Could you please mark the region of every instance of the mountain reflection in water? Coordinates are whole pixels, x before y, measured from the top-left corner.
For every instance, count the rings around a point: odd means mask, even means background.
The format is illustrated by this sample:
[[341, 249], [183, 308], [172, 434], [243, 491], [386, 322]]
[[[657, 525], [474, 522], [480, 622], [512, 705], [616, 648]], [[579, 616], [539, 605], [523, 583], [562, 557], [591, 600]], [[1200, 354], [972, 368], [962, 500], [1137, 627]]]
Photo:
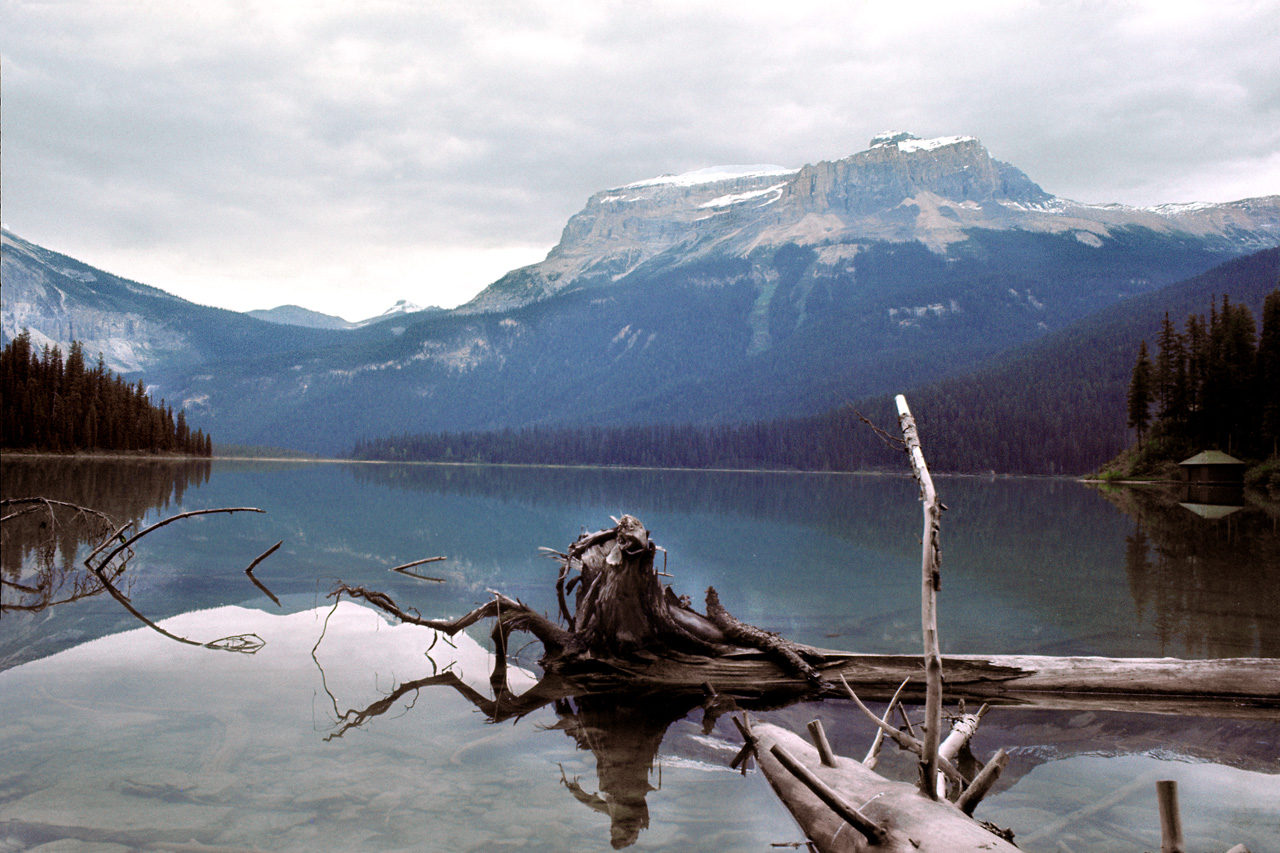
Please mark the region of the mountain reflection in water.
[[[335, 577], [385, 591], [428, 616], [459, 615], [496, 588], [553, 612], [555, 567], [537, 553], [625, 511], [639, 515], [666, 549], [676, 591], [695, 595], [713, 584], [740, 618], [814, 645], [890, 654], [918, 651], [919, 503], [908, 477], [215, 462], [211, 472], [156, 474], [133, 463], [4, 460], [4, 492], [50, 493], [39, 478], [116, 495], [116, 513], [154, 516], [213, 506], [259, 505], [267, 514], [170, 525], [137, 555], [131, 598], [138, 608], [178, 634], [202, 638], [254, 631], [267, 643], [253, 658], [182, 646], [145, 629], [105, 596], [0, 619], [0, 709], [0, 850], [74, 839], [93, 845], [201, 844], [243, 848], [482, 851], [602, 849], [756, 851], [796, 839], [793, 823], [760, 775], [728, 769], [741, 741], [730, 722], [699, 695], [670, 699], [567, 695], [512, 666], [509, 697], [491, 693], [491, 656], [465, 635], [449, 645], [345, 602], [325, 628], [325, 593]], [[1063, 481], [939, 478], [944, 501], [942, 633], [945, 652], [1208, 656], [1277, 653], [1277, 526], [1271, 509], [1254, 504], [1210, 522], [1149, 492], [1108, 494]], [[1160, 844], [1151, 774], [1178, 779], [1190, 849], [1265, 848], [1280, 834], [1279, 724], [1261, 720], [995, 708], [984, 718], [975, 751], [1010, 750], [1009, 770], [978, 815], [1016, 830], [1025, 850], [1154, 849]], [[861, 757], [873, 733], [847, 702], [827, 701], [751, 712], [796, 732], [819, 717], [838, 753]], [[448, 582], [432, 585], [387, 570], [435, 554], [449, 557], [430, 571]], [[243, 577], [245, 564], [280, 539], [286, 544], [255, 571], [282, 602], [277, 607]], [[914, 759], [887, 751], [879, 768], [887, 775], [914, 780]], [[92, 505], [95, 492], [55, 494]], [[513, 647], [526, 668], [538, 652]], [[355, 717], [414, 684], [363, 720]]]
[[[0, 827], [19, 848], [61, 838], [130, 847], [186, 843], [293, 850], [354, 849], [496, 850], [506, 842], [537, 850], [593, 850], [601, 848], [755, 850], [793, 839], [792, 823], [758, 773], [740, 776], [727, 767], [741, 742], [726, 715], [704, 711], [705, 697], [587, 696], [526, 708], [517, 720], [475, 714], [475, 697], [488, 698], [492, 656], [464, 633], [449, 647], [426, 629], [389, 623], [369, 608], [347, 602], [281, 617], [233, 606], [175, 617], [162, 624], [176, 633], [199, 635], [254, 631], [267, 640], [258, 656], [227, 655], [173, 643], [146, 628], [115, 635], [0, 674], [0, 713], [7, 722]], [[1045, 821], [1027, 823], [1026, 809], [1070, 819], [1069, 801], [1082, 786], [1097, 785], [1096, 798], [1123, 787], [1098, 767], [1048, 789], [1038, 775], [1078, 756], [1131, 757], [1142, 771], [1181, 779], [1186, 825], [1214, 814], [1197, 782], [1211, 769], [1210, 804], [1231, 790], [1230, 822], [1199, 826], [1188, 836], [1209, 841], [1231, 838], [1262, 850], [1280, 786], [1274, 755], [1263, 747], [1276, 730], [1270, 722], [996, 708], [989, 712], [974, 748], [983, 756], [1002, 745], [1014, 755], [1008, 774], [978, 814], [1031, 836]], [[859, 757], [871, 739], [871, 729], [846, 701], [753, 710], [756, 718], [800, 730], [815, 716], [823, 720], [836, 751]], [[1136, 788], [1103, 814], [1069, 821], [1064, 831], [1081, 838], [1157, 837], [1150, 790]], [[454, 682], [411, 690], [337, 739], [330, 737], [354, 709], [376, 705], [401, 684], [448, 674]], [[912, 758], [886, 751], [880, 768], [889, 776], [910, 777], [916, 770]], [[526, 695], [540, 686], [529, 672], [509, 669], [511, 691]], [[1059, 850], [1052, 837], [1028, 850]], [[1038, 791], [1030, 803], [1022, 790], [1025, 781]]]

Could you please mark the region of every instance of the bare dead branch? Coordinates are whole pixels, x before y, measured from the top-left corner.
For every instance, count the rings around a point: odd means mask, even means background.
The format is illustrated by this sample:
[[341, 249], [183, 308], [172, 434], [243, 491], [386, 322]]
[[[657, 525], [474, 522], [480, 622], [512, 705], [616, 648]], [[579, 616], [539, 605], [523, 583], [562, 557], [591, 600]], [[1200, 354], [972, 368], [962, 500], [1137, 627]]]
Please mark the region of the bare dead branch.
[[130, 602], [111, 582], [100, 567], [94, 567], [93, 571], [108, 592], [127, 610], [140, 621], [164, 636], [184, 644], [228, 651], [250, 654], [256, 653], [266, 642], [255, 634], [235, 635], [207, 642], [195, 641], [173, 633], [161, 627], [137, 610]]
[[434, 629], [451, 636], [483, 619], [497, 618], [502, 620], [506, 630], [525, 630], [535, 635], [543, 644], [548, 653], [557, 653], [569, 648], [577, 648], [579, 644], [574, 636], [522, 603], [495, 592], [493, 600], [454, 620], [424, 620], [416, 610], [411, 613], [403, 609], [387, 594], [360, 586], [352, 587], [339, 582], [327, 596], [336, 599], [344, 594], [353, 599], [361, 599], [407, 623]]
[[284, 540], [281, 540], [260, 555], [245, 569], [245, 573], [254, 585], [267, 595], [277, 606], [282, 606], [278, 598], [253, 574], [253, 570], [264, 560], [282, 546]]
[[743, 623], [727, 611], [721, 604], [717, 593], [713, 587], [709, 587], [706, 596], [706, 609], [708, 618], [722, 631], [729, 642], [759, 649], [778, 658], [790, 669], [801, 674], [814, 686], [820, 688], [827, 686], [825, 680], [801, 655], [802, 647], [789, 641], [777, 634]]
[[[863, 761], [864, 766], [874, 770], [878, 762], [879, 753], [885, 736], [882, 728], [878, 728], [872, 745]], [[911, 679], [907, 678], [902, 682], [893, 695], [881, 720], [886, 725], [903, 691]], [[848, 686], [846, 681], [844, 686]]]
[[844, 799], [799, 762], [778, 743], [769, 750], [782, 766], [808, 788], [816, 796], [833, 811], [866, 837], [873, 847], [885, 841], [887, 834], [886, 827], [870, 819], [855, 807]]
[[445, 556], [437, 556], [428, 558], [421, 559], [392, 568], [391, 571], [395, 571], [400, 572], [410, 568], [425, 564], [443, 561], [447, 559]]
[[[119, 527], [109, 536], [104, 538], [84, 560], [84, 565], [88, 568], [92, 568], [90, 561], [108, 547], [115, 541], [125, 542], [123, 537], [124, 531], [133, 526], [135, 522], [130, 521]], [[122, 564], [127, 562], [127, 558]]]
[[920, 755], [920, 791], [927, 796], [937, 799], [936, 780], [939, 760], [938, 750], [941, 736], [942, 668], [937, 619], [937, 594], [941, 587], [940, 568], [940, 520], [942, 509], [923, 452], [914, 418], [903, 395], [898, 395], [895, 399], [902, 435], [908, 451], [914, 476], [919, 485], [923, 511], [921, 611], [923, 649], [926, 673], [926, 716], [922, 751]]
[[1001, 748], [987, 763], [955, 801], [956, 806], [965, 814], [972, 816], [974, 810], [997, 780], [1008, 761], [1008, 754]]
[[[923, 741], [894, 728], [885, 722], [865, 705], [848, 685], [844, 678], [840, 676], [841, 681], [848, 695], [865, 715], [882, 731], [904, 749], [920, 756], [924, 748]], [[938, 757], [937, 762], [938, 771], [944, 773], [947, 777], [961, 786], [965, 785], [964, 777], [952, 763], [944, 758]]]
[[187, 518], [203, 515], [222, 513], [248, 512], [265, 513], [262, 509], [247, 507], [239, 507], [235, 508], [218, 508], [192, 511], [178, 514], [162, 520], [144, 529], [125, 541], [108, 555], [100, 561], [99, 566], [106, 566], [116, 555], [153, 531], [176, 521]]
[[415, 561], [392, 568], [389, 571], [395, 572], [426, 581], [444, 583], [446, 579], [423, 575], [409, 570], [419, 565], [443, 561], [448, 558], [442, 556], [438, 556]]
[[[101, 542], [85, 560], [85, 565], [97, 579], [101, 587], [137, 619], [164, 636], [184, 644], [240, 653], [253, 654], [266, 643], [256, 634], [238, 634], [206, 642], [195, 641], [162, 628], [135, 608], [126, 594], [114, 585], [113, 580], [121, 576], [133, 554], [132, 545], [144, 536], [174, 521], [200, 515], [245, 511], [264, 512], [253, 508], [220, 508], [181, 513], [158, 522], [126, 539], [123, 534], [132, 522], [118, 528]], [[86, 511], [106, 522], [109, 530], [111, 523], [105, 515], [97, 511], [76, 507], [76, 509]], [[115, 569], [110, 568], [113, 560], [123, 553], [124, 557]], [[118, 541], [118, 545], [104, 556], [100, 556], [108, 545]], [[276, 549], [272, 547], [259, 561]]]
[[35, 506], [31, 506], [13, 513], [0, 517], [0, 523], [2, 523], [31, 513], [39, 511], [40, 507]]
[[249, 566], [244, 570], [246, 574], [251, 575], [257, 566], [282, 546], [283, 539], [272, 546], [252, 561]]
[[39, 497], [4, 499], [0, 505], [21, 508], [0, 518], [0, 522], [10, 522], [35, 513], [43, 515], [40, 524], [42, 532], [34, 546], [36, 569], [34, 583], [24, 584], [0, 578], [0, 586], [18, 591], [26, 599], [18, 601], [0, 599], [0, 613], [11, 611], [34, 612], [100, 594], [103, 590], [94, 576], [55, 564], [55, 559], [60, 547], [59, 538], [67, 523], [77, 525], [76, 538], [96, 542], [113, 528], [114, 522], [104, 513], [81, 505]]
[[880, 427], [856, 410], [854, 410], [854, 414], [865, 424], [870, 427], [875, 435], [887, 446], [894, 450], [905, 452], [907, 451], [907, 443], [903, 440], [893, 435]]

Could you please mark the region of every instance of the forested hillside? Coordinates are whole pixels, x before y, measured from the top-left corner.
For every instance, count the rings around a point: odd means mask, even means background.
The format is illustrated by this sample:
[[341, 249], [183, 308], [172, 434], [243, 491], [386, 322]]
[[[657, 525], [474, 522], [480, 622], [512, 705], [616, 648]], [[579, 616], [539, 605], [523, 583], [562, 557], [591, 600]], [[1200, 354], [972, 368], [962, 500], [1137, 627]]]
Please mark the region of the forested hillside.
[[1264, 301], [1260, 336], [1254, 314], [1246, 305], [1232, 303], [1227, 296], [1211, 304], [1208, 315], [1188, 315], [1183, 332], [1166, 314], [1152, 354], [1143, 340], [1132, 371], [1128, 395], [1128, 425], [1138, 432], [1139, 450], [1132, 473], [1142, 473], [1161, 461], [1177, 461], [1203, 449], [1214, 449], [1247, 459], [1261, 459], [1280, 451], [1280, 287], [1268, 295]]
[[82, 345], [74, 341], [64, 361], [60, 348], [33, 349], [29, 332], [24, 331], [0, 351], [0, 447], [59, 452], [87, 450], [168, 452], [199, 456], [211, 456], [212, 440], [200, 428], [192, 432], [181, 409], [176, 413], [163, 403], [153, 404], [141, 380], [133, 385], [107, 369], [101, 356], [94, 367], [87, 366]]
[[[1157, 338], [1165, 317], [1191, 316], [1221, 295], [1261, 316], [1263, 301], [1280, 279], [1280, 250], [1271, 249], [1229, 262], [1200, 276], [1121, 303], [1002, 356], [978, 371], [908, 390], [911, 406], [919, 419], [931, 464], [943, 471], [1030, 474], [1081, 474], [1096, 468], [1128, 445], [1134, 435], [1127, 427], [1126, 395], [1138, 342]], [[510, 463], [856, 470], [900, 464], [858, 412], [885, 429], [895, 428], [895, 417], [887, 394], [809, 417], [720, 426], [654, 425], [608, 428], [535, 428], [459, 433], [440, 432], [364, 439], [352, 451], [356, 458]]]

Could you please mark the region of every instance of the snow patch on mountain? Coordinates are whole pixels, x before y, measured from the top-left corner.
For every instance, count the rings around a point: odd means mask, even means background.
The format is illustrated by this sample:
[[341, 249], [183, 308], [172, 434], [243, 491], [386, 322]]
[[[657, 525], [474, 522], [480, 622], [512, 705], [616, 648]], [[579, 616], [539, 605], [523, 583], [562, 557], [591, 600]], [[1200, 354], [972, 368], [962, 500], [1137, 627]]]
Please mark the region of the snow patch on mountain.
[[951, 299], [946, 303], [940, 302], [917, 306], [892, 307], [888, 309], [889, 320], [895, 320], [900, 328], [919, 327], [923, 319], [930, 317], [939, 318], [949, 314], [959, 313], [963, 310], [955, 299]]
[[949, 136], [924, 140], [918, 139], [898, 141], [897, 146], [899, 151], [905, 153], [932, 151], [942, 148], [969, 142], [978, 142], [976, 138], [969, 136]]
[[771, 203], [781, 197], [785, 183], [779, 183], [772, 186], [762, 189], [721, 196], [698, 205], [702, 208], [723, 208], [768, 195], [773, 195], [765, 203]]
[[664, 175], [627, 184], [619, 189], [628, 189], [663, 185], [682, 186], [692, 186], [751, 177], [792, 176], [800, 170], [772, 164], [757, 164], [755, 165], [729, 165], [708, 167], [676, 175]]
[[400, 316], [421, 311], [425, 309], [405, 299], [401, 299], [380, 314], [358, 322], [358, 325], [365, 325], [394, 317]]
[[970, 142], [978, 142], [977, 138], [970, 136], [947, 136], [928, 139], [921, 139], [908, 132], [900, 131], [890, 131], [876, 135], [870, 142], [870, 148], [893, 145], [902, 153], [912, 153], [924, 151], [931, 151], [950, 146]]
[[1163, 215], [1175, 215], [1198, 212], [1211, 209], [1216, 206], [1214, 203], [1204, 202], [1192, 202], [1188, 203], [1169, 203], [1161, 204], [1145, 208], [1144, 209]]

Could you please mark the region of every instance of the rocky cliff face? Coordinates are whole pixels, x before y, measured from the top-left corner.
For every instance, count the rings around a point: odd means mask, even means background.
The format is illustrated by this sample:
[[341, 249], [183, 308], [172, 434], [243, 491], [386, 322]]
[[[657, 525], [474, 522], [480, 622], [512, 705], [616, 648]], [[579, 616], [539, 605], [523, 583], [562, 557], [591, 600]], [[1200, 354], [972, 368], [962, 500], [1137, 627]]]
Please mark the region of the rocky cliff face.
[[636, 270], [641, 264], [667, 251], [692, 251], [703, 237], [716, 234], [736, 224], [748, 225], [759, 208], [776, 202], [797, 170], [769, 165], [719, 167], [673, 176], [665, 176], [598, 192], [566, 224], [560, 241], [543, 262], [511, 272], [459, 309], [462, 314], [509, 309], [544, 298], [575, 284], [614, 282]]
[[37, 347], [56, 346], [67, 352], [72, 340], [79, 340], [91, 360], [101, 354], [110, 370], [126, 374], [282, 351], [325, 343], [342, 332], [274, 325], [238, 313], [194, 304], [159, 289], [118, 277], [32, 243], [5, 230], [0, 265], [3, 278], [3, 299], [0, 303], [0, 342], [6, 343], [25, 329]]
[[124, 298], [131, 294], [151, 300], [179, 300], [156, 289], [107, 277], [87, 266], [4, 232], [0, 268], [3, 274], [4, 296], [0, 317], [0, 335], [6, 343], [26, 328], [36, 347], [57, 346], [66, 352], [72, 340], [80, 340], [91, 357], [101, 352], [108, 367], [117, 372], [130, 373], [172, 359], [190, 347], [185, 335], [157, 319], [152, 312]]
[[908, 134], [899, 133], [874, 138], [869, 149], [843, 160], [804, 166], [786, 188], [780, 208], [791, 206], [802, 212], [834, 213], [853, 218], [872, 215], [891, 210], [924, 192], [960, 204], [1013, 203], [1042, 204], [1053, 198], [1018, 169], [993, 159], [979, 141], [971, 137], [951, 137], [922, 141]]
[[1223, 204], [1167, 205], [1147, 209], [1077, 203], [1051, 196], [1016, 167], [993, 159], [978, 139], [961, 136], [922, 140], [903, 132], [874, 137], [869, 148], [839, 161], [813, 163], [795, 171], [777, 167], [723, 167], [645, 181], [597, 193], [566, 226], [560, 242], [544, 262], [509, 273], [461, 309], [464, 313], [512, 309], [568, 289], [614, 282], [658, 257], [680, 253], [679, 264], [711, 255], [744, 258], [757, 251], [792, 244], [817, 247], [827, 258], [848, 259], [870, 242], [919, 243], [942, 255], [980, 229], [1071, 235], [1094, 248], [1127, 229], [1145, 229], [1162, 235], [1185, 234], [1235, 252], [1262, 249], [1280, 242], [1280, 196]]

